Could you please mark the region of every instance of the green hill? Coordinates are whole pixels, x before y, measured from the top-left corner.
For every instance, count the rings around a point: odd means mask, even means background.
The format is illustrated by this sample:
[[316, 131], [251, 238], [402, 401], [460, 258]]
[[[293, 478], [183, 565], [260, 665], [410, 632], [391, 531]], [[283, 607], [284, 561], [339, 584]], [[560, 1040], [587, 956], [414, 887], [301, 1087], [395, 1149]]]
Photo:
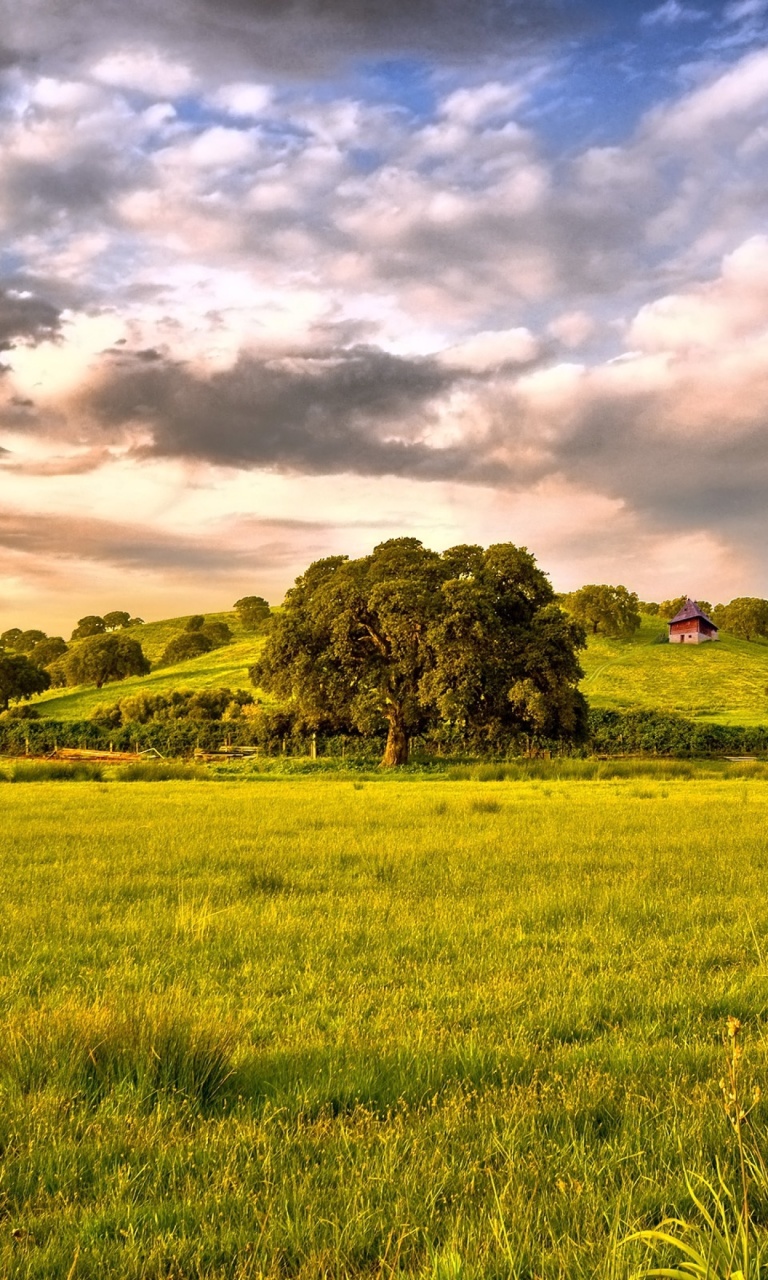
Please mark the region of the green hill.
[[591, 635], [581, 661], [585, 674], [582, 688], [592, 707], [621, 710], [648, 709], [677, 712], [688, 717], [724, 724], [745, 725], [768, 724], [768, 645], [743, 641], [722, 632], [719, 642], [696, 645], [660, 643], [667, 635], [666, 623], [657, 618], [645, 617], [639, 632], [629, 640], [613, 640]]
[[[50, 691], [34, 703], [41, 716], [63, 721], [87, 720], [98, 704], [111, 703], [138, 691], [161, 693], [174, 689], [223, 687], [252, 689], [247, 670], [256, 661], [265, 639], [245, 631], [235, 612], [206, 613], [206, 621], [220, 621], [228, 624], [233, 634], [233, 640], [230, 644], [193, 659], [171, 666], [158, 668], [145, 676], [132, 677], [118, 683], [110, 683], [100, 690], [92, 687]], [[184, 630], [188, 616], [149, 623], [131, 629], [130, 634], [140, 642], [146, 655], [153, 664], [158, 661], [170, 640]]]
[[[581, 661], [586, 674], [582, 687], [592, 707], [621, 710], [644, 709], [672, 711], [711, 722], [744, 725], [768, 724], [768, 645], [746, 642], [722, 633], [720, 642], [691, 647], [658, 642], [666, 636], [666, 625], [657, 618], [645, 618], [639, 632], [629, 640], [613, 640], [591, 635]], [[208, 614], [206, 619], [227, 622], [233, 633], [233, 643], [194, 659], [98, 689], [52, 690], [35, 703], [42, 716], [60, 720], [87, 720], [96, 706], [142, 690], [161, 693], [173, 689], [223, 687], [251, 689], [248, 670], [258, 656], [265, 639], [244, 631], [235, 612]], [[152, 663], [158, 660], [170, 640], [185, 629], [186, 616], [142, 625], [132, 631]]]

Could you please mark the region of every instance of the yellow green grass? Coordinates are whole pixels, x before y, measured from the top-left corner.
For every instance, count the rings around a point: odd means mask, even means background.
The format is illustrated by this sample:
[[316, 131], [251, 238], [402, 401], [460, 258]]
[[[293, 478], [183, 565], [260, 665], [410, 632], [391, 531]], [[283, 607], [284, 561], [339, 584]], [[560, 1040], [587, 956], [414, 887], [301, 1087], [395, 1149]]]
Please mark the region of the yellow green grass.
[[[642, 1254], [614, 1249], [615, 1237], [691, 1208], [682, 1167], [711, 1174], [717, 1157], [729, 1177], [733, 1155], [719, 1094], [724, 1019], [737, 1014], [747, 1027], [749, 1068], [764, 1078], [768, 935], [768, 784], [760, 781], [646, 777], [602, 782], [543, 780], [517, 782], [291, 779], [223, 783], [2, 785], [3, 814], [0, 1087], [0, 1275], [43, 1279], [428, 1277], [432, 1280], [522, 1280], [630, 1275]], [[764, 1134], [767, 1106], [761, 1101], [751, 1121]]]
[[768, 723], [768, 644], [744, 641], [723, 632], [719, 641], [700, 645], [658, 644], [658, 636], [666, 634], [666, 625], [657, 618], [644, 618], [641, 630], [629, 640], [614, 640], [592, 635], [580, 660], [586, 675], [581, 687], [592, 706], [623, 711], [638, 709], [678, 712], [686, 716], [722, 724], [755, 725]]
[[[252, 689], [247, 669], [256, 661], [265, 639], [243, 629], [236, 614], [231, 611], [206, 615], [206, 621], [221, 621], [227, 623], [233, 633], [233, 642], [194, 659], [168, 667], [160, 667], [145, 676], [135, 677], [104, 686], [101, 690], [86, 686], [70, 690], [52, 690], [34, 702], [41, 716], [64, 721], [88, 720], [97, 706], [140, 692], [161, 693], [176, 689], [223, 687]], [[146, 655], [153, 664], [158, 661], [170, 640], [184, 630], [187, 616], [143, 625], [132, 629], [130, 634], [140, 642]]]

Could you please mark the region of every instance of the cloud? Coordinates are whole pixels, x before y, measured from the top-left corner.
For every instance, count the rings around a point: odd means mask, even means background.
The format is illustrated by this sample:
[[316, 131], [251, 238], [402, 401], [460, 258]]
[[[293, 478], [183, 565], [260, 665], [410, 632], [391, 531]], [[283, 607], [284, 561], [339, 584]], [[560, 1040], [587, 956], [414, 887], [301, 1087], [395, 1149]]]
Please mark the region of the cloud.
[[424, 441], [425, 431], [434, 419], [434, 405], [457, 377], [432, 358], [401, 358], [374, 348], [360, 347], [338, 352], [321, 351], [275, 360], [242, 354], [233, 368], [207, 376], [174, 361], [143, 363], [127, 354], [111, 364], [87, 391], [82, 404], [95, 423], [94, 433], [146, 428], [151, 438], [139, 450], [153, 456], [195, 458], [223, 466], [268, 467], [311, 473], [411, 474], [429, 477], [453, 473], [468, 460], [456, 458], [454, 450], [437, 450]]
[[49, 302], [35, 296], [29, 290], [0, 284], [0, 351], [7, 350], [19, 343], [32, 343], [55, 337], [60, 331], [62, 320], [62, 312]]
[[[189, 66], [219, 76], [238, 67], [267, 70], [271, 76], [321, 74], [334, 69], [346, 58], [404, 54], [410, 57], [435, 57], [465, 64], [480, 55], [498, 56], [525, 50], [551, 37], [579, 30], [595, 11], [587, 0], [564, 7], [555, 0], [479, 0], [470, 7], [462, 0], [325, 0], [321, 6], [313, 0], [167, 0], [161, 5], [142, 0], [116, 6], [105, 0], [75, 0], [63, 7], [52, 0], [25, 0], [23, 7], [4, 0], [0, 10], [9, 47], [20, 61], [42, 60], [43, 65], [95, 65], [115, 83], [128, 83], [137, 89], [137, 69], [151, 48], [172, 50], [171, 66], [185, 69]], [[154, 64], [149, 63], [148, 76], [154, 78]], [[178, 71], [178, 84], [183, 85], [183, 73]]]

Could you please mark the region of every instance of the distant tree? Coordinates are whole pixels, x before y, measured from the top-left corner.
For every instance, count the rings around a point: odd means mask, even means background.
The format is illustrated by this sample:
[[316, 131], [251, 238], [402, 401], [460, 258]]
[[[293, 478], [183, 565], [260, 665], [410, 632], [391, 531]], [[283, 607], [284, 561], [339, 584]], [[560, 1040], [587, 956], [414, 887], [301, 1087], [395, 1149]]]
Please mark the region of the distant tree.
[[200, 631], [185, 632], [171, 639], [160, 659], [158, 665], [163, 666], [173, 665], [201, 655], [210, 651], [213, 647], [211, 640]]
[[34, 646], [29, 656], [31, 661], [40, 667], [45, 668], [68, 652], [68, 646], [62, 637], [46, 637]]
[[209, 639], [213, 648], [221, 647], [231, 642], [232, 636], [231, 628], [224, 622], [212, 620], [203, 624], [199, 633]]
[[22, 654], [3, 652], [0, 656], [0, 710], [6, 710], [11, 701], [16, 702], [27, 699], [48, 689], [51, 683], [49, 675]]
[[94, 615], [89, 615], [80, 619], [71, 636], [72, 641], [88, 638], [104, 633], [106, 629], [105, 621], [102, 617]]
[[128, 628], [133, 621], [129, 613], [124, 611], [111, 611], [102, 616], [106, 631], [109, 632]]
[[628, 637], [638, 629], [641, 622], [638, 597], [623, 586], [588, 584], [569, 594], [566, 600], [566, 607], [573, 617], [583, 624], [594, 634], [601, 633], [610, 637]]
[[5, 649], [16, 650], [18, 641], [21, 637], [23, 633], [21, 629], [17, 627], [13, 627], [0, 634], [0, 647]]
[[717, 610], [722, 621], [716, 624], [738, 637], [747, 640], [768, 638], [768, 601], [762, 598], [748, 597], [734, 598], [723, 610]]
[[192, 615], [188, 620], [185, 627], [185, 631], [190, 632], [199, 632], [205, 623], [205, 619], [204, 615]]
[[251, 670], [252, 681], [281, 697], [310, 728], [325, 722], [366, 732], [387, 728], [387, 740], [382, 765], [398, 765], [407, 762], [410, 737], [440, 720], [468, 738], [529, 731], [575, 737], [583, 721], [584, 702], [575, 686], [581, 674], [574, 651], [583, 641], [583, 631], [557, 608], [550, 583], [526, 549], [504, 543], [490, 548], [456, 547], [438, 556], [413, 538], [396, 538], [377, 546], [371, 555], [352, 561], [338, 555], [312, 564], [297, 581], [273, 625], [262, 658]]
[[121, 680], [129, 676], [148, 674], [150, 666], [138, 641], [120, 633], [94, 635], [70, 651], [63, 659], [59, 659], [66, 674], [66, 683], [70, 686], [93, 683], [99, 689], [106, 683]]
[[[682, 596], [673, 599], [662, 601], [659, 607], [659, 615], [669, 621], [685, 606], [686, 602], [689, 597]], [[709, 617], [712, 617], [712, 608], [711, 603], [703, 599], [696, 599], [695, 603], [697, 603], [700, 610]]]
[[17, 642], [16, 647], [17, 651], [29, 655], [35, 647], [38, 644], [47, 638], [45, 632], [37, 629], [24, 630]]
[[0, 646], [15, 652], [30, 654], [35, 645], [46, 638], [46, 633], [40, 630], [34, 629], [23, 631], [18, 628], [11, 628], [0, 635]]
[[638, 601], [638, 607], [639, 611], [642, 615], [651, 616], [658, 616], [660, 612], [660, 606], [658, 603], [645, 601]]
[[233, 607], [237, 613], [241, 623], [246, 630], [258, 631], [264, 628], [271, 619], [271, 611], [268, 602], [262, 596], [247, 596], [236, 601]]

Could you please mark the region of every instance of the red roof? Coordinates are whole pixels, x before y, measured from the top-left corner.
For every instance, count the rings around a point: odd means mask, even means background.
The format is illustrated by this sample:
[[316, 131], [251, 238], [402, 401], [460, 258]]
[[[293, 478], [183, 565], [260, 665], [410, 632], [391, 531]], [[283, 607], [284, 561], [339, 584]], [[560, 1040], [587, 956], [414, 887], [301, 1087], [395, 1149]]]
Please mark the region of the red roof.
[[670, 621], [670, 625], [680, 622], [690, 621], [700, 618], [715, 630], [719, 630], [707, 615], [703, 613], [696, 602], [689, 598], [687, 598], [685, 605]]

